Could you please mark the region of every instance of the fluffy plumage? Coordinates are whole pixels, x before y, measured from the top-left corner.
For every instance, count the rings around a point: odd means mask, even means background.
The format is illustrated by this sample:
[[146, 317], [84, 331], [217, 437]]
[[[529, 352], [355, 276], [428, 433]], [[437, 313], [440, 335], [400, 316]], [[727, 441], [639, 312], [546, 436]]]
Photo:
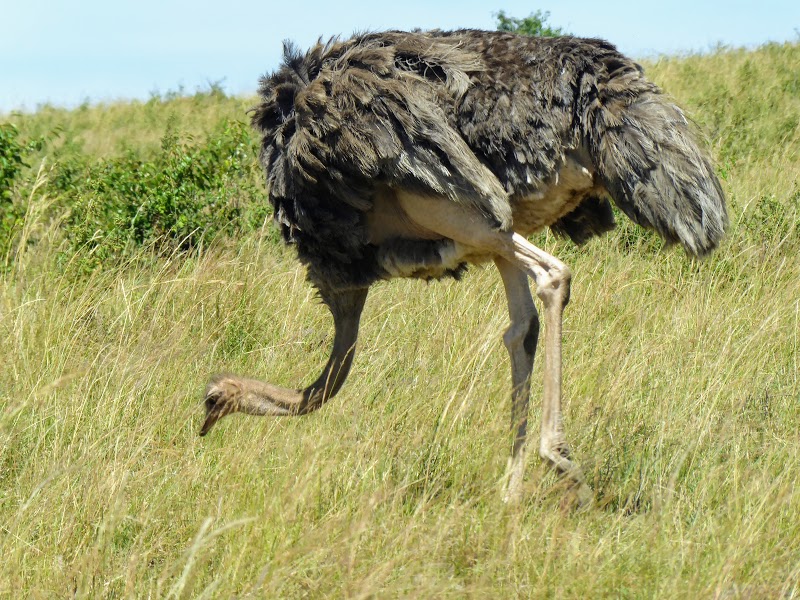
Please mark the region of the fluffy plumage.
[[[688, 252], [701, 256], [716, 247], [728, 223], [723, 194], [710, 162], [694, 140], [690, 124], [679, 109], [645, 78], [641, 68], [605, 41], [570, 37], [532, 38], [506, 33], [465, 30], [449, 32], [385, 32], [320, 43], [304, 54], [287, 44], [283, 67], [260, 82], [261, 104], [255, 109], [252, 122], [263, 137], [261, 159], [268, 177], [269, 195], [285, 240], [295, 244], [314, 284], [336, 288], [362, 287], [388, 275], [379, 259], [396, 247], [408, 253], [408, 243], [380, 248], [370, 243], [364, 220], [378, 189], [399, 188], [442, 197], [473, 208], [498, 230], [513, 229], [513, 203], [532, 199], [551, 185], [570, 151], [587, 155], [604, 191], [635, 223], [655, 229], [669, 243], [681, 243]], [[580, 243], [615, 226], [607, 197], [591, 193], [572, 210], [546, 225]]]

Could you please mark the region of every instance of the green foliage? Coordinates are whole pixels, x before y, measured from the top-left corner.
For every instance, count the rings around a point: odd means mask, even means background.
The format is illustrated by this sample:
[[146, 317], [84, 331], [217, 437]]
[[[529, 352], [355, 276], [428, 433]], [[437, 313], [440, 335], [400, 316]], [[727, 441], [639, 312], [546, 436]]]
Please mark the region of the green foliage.
[[682, 103], [698, 121], [702, 129], [718, 146], [719, 159], [725, 164], [748, 163], [753, 164], [773, 156], [777, 151], [794, 152], [800, 131], [800, 99], [798, 70], [795, 66], [800, 63], [800, 45], [771, 43], [759, 48], [756, 53], [742, 49], [723, 49], [710, 56], [696, 55], [683, 58], [662, 58], [654, 66], [646, 65], [649, 74], [660, 84], [659, 75], [664, 74], [668, 78], [667, 92], [682, 98]]
[[26, 142], [20, 141], [18, 128], [13, 123], [1, 123], [0, 128], [0, 256], [4, 255], [8, 248], [12, 234], [25, 212], [25, 206], [21, 203], [15, 203], [13, 191], [15, 183], [19, 180], [22, 173], [28, 166], [26, 160], [29, 154], [40, 149], [43, 144], [43, 139], [36, 139]]
[[[234, 238], [264, 226], [270, 212], [256, 155], [257, 144], [248, 125], [237, 118], [217, 116], [212, 126], [213, 114], [229, 114], [234, 102], [223, 94], [220, 84], [210, 84], [209, 90], [190, 96], [138, 104], [93, 107], [83, 106], [72, 112], [46, 108], [34, 115], [17, 115], [0, 129], [0, 258], [17, 246], [35, 244], [51, 223], [60, 230], [59, 239], [64, 241], [62, 257], [86, 271], [130, 255], [136, 248], [149, 247], [161, 254], [175, 250], [187, 250], [219, 238]], [[49, 200], [36, 206], [36, 228], [22, 226], [28, 212], [29, 197], [35, 184], [40, 189], [35, 197]], [[48, 166], [37, 179], [26, 164], [41, 160]], [[33, 136], [34, 142], [21, 142], [22, 135]]]
[[94, 104], [84, 104], [73, 110], [46, 105], [39, 108], [35, 113], [14, 114], [12, 120], [27, 139], [44, 135], [49, 141], [46, 149], [47, 163], [52, 165], [82, 154], [92, 159], [118, 157], [133, 149], [139, 157], [150, 158], [161, 149], [161, 140], [168, 129], [178, 132], [184, 137], [191, 136], [200, 141], [218, 131], [221, 121], [242, 121], [246, 112], [255, 102], [254, 98], [226, 96], [211, 83], [208, 88], [188, 96], [183, 89], [162, 93], [154, 92], [149, 100], [144, 102], [137, 101]]
[[555, 37], [567, 34], [562, 28], [553, 27], [546, 23], [550, 13], [547, 11], [538, 10], [527, 17], [520, 19], [506, 15], [505, 11], [502, 10], [495, 14], [497, 21], [497, 30], [502, 31], [510, 32], [537, 37]]
[[17, 138], [19, 134], [17, 129], [12, 123], [2, 123], [0, 126], [0, 202], [10, 199], [11, 195], [11, 187], [19, 172], [25, 165], [23, 156], [24, 152], [24, 148]]
[[89, 162], [82, 156], [59, 165], [52, 176], [52, 187], [71, 211], [65, 223], [67, 236], [73, 248], [88, 250], [92, 257], [92, 264], [98, 264], [114, 256], [126, 254], [132, 247], [153, 246], [161, 250], [188, 249], [223, 234], [231, 236], [258, 228], [268, 216], [267, 203], [256, 160], [250, 130], [244, 123], [233, 121], [225, 123], [205, 140], [200, 141], [180, 136], [169, 127], [163, 138], [160, 150], [149, 158], [143, 158], [131, 149], [119, 157]]
[[747, 234], [755, 242], [762, 242], [768, 240], [777, 242], [788, 237], [798, 238], [798, 230], [800, 202], [800, 187], [786, 202], [781, 202], [774, 194], [764, 195], [757, 200], [743, 216], [741, 221], [742, 235]]

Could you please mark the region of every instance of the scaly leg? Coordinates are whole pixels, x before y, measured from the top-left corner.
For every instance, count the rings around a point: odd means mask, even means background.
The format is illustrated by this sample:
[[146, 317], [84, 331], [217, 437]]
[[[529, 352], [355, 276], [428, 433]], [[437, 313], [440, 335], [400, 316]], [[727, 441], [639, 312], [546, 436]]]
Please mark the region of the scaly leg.
[[570, 458], [563, 427], [561, 404], [561, 370], [562, 322], [563, 310], [569, 299], [571, 272], [562, 262], [530, 243], [522, 236], [512, 231], [498, 231], [476, 212], [445, 198], [433, 197], [422, 197], [412, 194], [398, 193], [397, 197], [404, 211], [418, 225], [474, 250], [464, 255], [478, 255], [486, 253], [506, 260], [532, 277], [537, 285], [536, 294], [543, 301], [545, 312], [545, 363], [543, 412], [540, 443], [540, 455], [571, 480], [579, 502], [584, 504], [592, 495], [580, 469]]
[[495, 263], [502, 277], [507, 298], [510, 321], [510, 325], [503, 338], [510, 357], [512, 372], [512, 395], [511, 428], [513, 437], [512, 452], [509, 462], [504, 500], [508, 502], [519, 502], [525, 466], [527, 422], [530, 391], [530, 380], [539, 332], [539, 318], [530, 291], [527, 274], [503, 258], [497, 257]]
[[545, 328], [545, 350], [542, 418], [540, 440], [540, 455], [572, 481], [574, 493], [579, 504], [585, 504], [591, 500], [592, 494], [578, 465], [572, 461], [564, 430], [561, 402], [562, 376], [562, 333], [563, 311], [569, 300], [571, 273], [562, 262], [528, 242], [524, 237], [514, 233], [511, 237], [514, 257], [519, 265], [530, 273], [536, 282], [536, 292], [544, 306]]

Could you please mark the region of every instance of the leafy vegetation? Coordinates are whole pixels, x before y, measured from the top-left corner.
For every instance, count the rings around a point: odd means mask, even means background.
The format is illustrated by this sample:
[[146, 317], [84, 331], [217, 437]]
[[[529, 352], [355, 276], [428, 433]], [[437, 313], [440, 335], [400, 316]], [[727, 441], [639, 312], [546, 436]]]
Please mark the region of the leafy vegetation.
[[0, 124], [0, 197], [5, 201], [11, 198], [11, 188], [14, 181], [22, 168], [25, 164], [23, 156], [25, 150], [18, 140], [18, 129], [12, 124], [8, 123]]
[[[262, 228], [270, 215], [262, 176], [256, 158], [257, 144], [248, 125], [241, 120], [222, 119], [210, 132], [199, 136], [177, 131], [176, 118], [169, 117], [164, 121], [159, 146], [134, 149], [126, 144], [120, 145], [120, 151], [106, 156], [91, 156], [75, 141], [74, 132], [65, 132], [63, 124], [58, 124], [35, 143], [23, 145], [18, 141], [17, 127], [10, 123], [4, 126], [0, 140], [3, 162], [2, 178], [5, 226], [0, 231], [0, 248], [10, 249], [15, 226], [28, 210], [28, 196], [21, 194], [12, 202], [11, 184], [25, 172], [27, 165], [22, 158], [37, 153], [41, 159], [50, 151], [56, 162], [47, 169], [40, 192], [55, 199], [49, 205], [47, 218], [59, 218], [68, 257], [79, 251], [82, 271], [125, 258], [140, 247], [155, 248], [162, 252], [192, 248], [202, 243], [209, 243], [219, 236], [233, 237]], [[196, 102], [206, 102], [204, 95], [198, 95]], [[35, 239], [25, 238], [27, 244]]]
[[[684, 106], [707, 134], [731, 207], [731, 229], [722, 249], [701, 263], [669, 249], [629, 222], [580, 248], [543, 232], [535, 241], [573, 268], [573, 292], [565, 323], [565, 413], [568, 436], [596, 494], [596, 506], [577, 514], [561, 511], [559, 482], [531, 456], [521, 506], [504, 506], [499, 489], [508, 451], [509, 367], [500, 334], [507, 324], [502, 285], [493, 269], [474, 269], [461, 281], [424, 286], [407, 280], [376, 286], [367, 302], [353, 373], [342, 393], [319, 413], [299, 419], [228, 418], [208, 438], [198, 438], [203, 384], [213, 372], [228, 370], [294, 386], [311, 382], [326, 360], [333, 329], [292, 255], [261, 228], [263, 193], [243, 112], [253, 101], [205, 94], [12, 115], [3, 129], [3, 218], [15, 211], [0, 279], [0, 597], [368, 597], [797, 598], [800, 593], [800, 300], [800, 144], [799, 45], [773, 44], [751, 51], [723, 49], [712, 55], [665, 57], [645, 65], [651, 77]], [[540, 356], [533, 375], [532, 427], [539, 420], [542, 373]]]
[[0, 256], [4, 255], [3, 250], [8, 250], [8, 244], [24, 215], [24, 211], [13, 202], [15, 184], [23, 172], [28, 166], [25, 159], [32, 153], [41, 148], [43, 142], [40, 138], [25, 142], [19, 140], [19, 131], [13, 123], [0, 123]]
[[549, 12], [538, 10], [527, 17], [523, 18], [517, 18], [509, 16], [502, 10], [495, 14], [497, 21], [497, 30], [538, 37], [554, 37], [568, 34], [562, 28], [554, 27], [548, 24]]
[[183, 140], [169, 129], [163, 138], [160, 150], [148, 159], [143, 159], [130, 149], [121, 157], [102, 159], [95, 162], [68, 161], [54, 172], [51, 187], [72, 208], [64, 223], [71, 246], [89, 251], [96, 261], [103, 262], [128, 253], [131, 247], [154, 246], [169, 250], [194, 248], [203, 240], [210, 241], [220, 234], [232, 236], [255, 230], [264, 224], [268, 214], [266, 197], [255, 157], [249, 128], [241, 122], [227, 122], [219, 131], [203, 141]]

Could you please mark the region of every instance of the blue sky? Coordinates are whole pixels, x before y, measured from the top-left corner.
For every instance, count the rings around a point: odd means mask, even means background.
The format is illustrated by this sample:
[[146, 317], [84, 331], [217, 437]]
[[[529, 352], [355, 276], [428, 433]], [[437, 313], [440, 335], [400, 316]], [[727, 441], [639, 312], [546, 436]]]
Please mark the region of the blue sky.
[[280, 59], [282, 39], [292, 39], [305, 48], [318, 38], [364, 30], [468, 27], [494, 29], [496, 11], [503, 9], [511, 16], [524, 17], [538, 8], [550, 12], [549, 23], [579, 35], [605, 38], [636, 58], [710, 49], [718, 43], [736, 46], [754, 46], [770, 41], [800, 41], [800, 2], [796, 0], [726, 1], [633, 2], [629, 0], [496, 1], [456, 0], [441, 2], [419, 0], [338, 2], [334, 0], [260, 0], [178, 0], [72, 0], [0, 0], [0, 113], [18, 109], [33, 110], [44, 102], [70, 107], [87, 100], [94, 102], [128, 98], [147, 99], [151, 93], [184, 88], [188, 93], [219, 80], [229, 94], [254, 93], [259, 76], [276, 68]]

